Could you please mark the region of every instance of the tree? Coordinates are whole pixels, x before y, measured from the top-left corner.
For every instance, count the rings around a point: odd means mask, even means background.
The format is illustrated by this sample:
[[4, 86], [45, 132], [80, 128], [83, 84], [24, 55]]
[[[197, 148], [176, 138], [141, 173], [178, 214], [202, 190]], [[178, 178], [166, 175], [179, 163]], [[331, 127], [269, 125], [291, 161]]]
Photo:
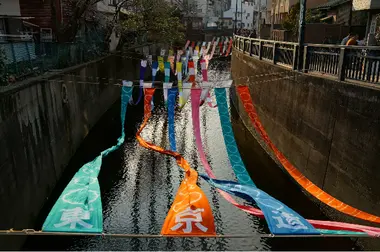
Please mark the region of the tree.
[[183, 41], [184, 37], [183, 29], [184, 29], [180, 19], [178, 9], [166, 1], [164, 0], [131, 0], [134, 2], [129, 4], [131, 12], [122, 24], [123, 33], [132, 33], [136, 36], [146, 35], [148, 39], [153, 42], [174, 43]]
[[[123, 7], [129, 0], [124, 0], [119, 2], [115, 8], [115, 12], [111, 18], [103, 14], [97, 10], [97, 3], [103, 0], [64, 0], [64, 13], [68, 19], [68, 20], [63, 23], [56, 22], [55, 25], [57, 32], [57, 38], [59, 42], [70, 42], [74, 41], [80, 27], [87, 22], [91, 22], [97, 25], [103, 25], [103, 29], [108, 32], [105, 37], [107, 41], [110, 35], [111, 35], [112, 31], [117, 24], [120, 11]], [[57, 9], [55, 5], [57, 1], [51, 1], [52, 11], [53, 20], [57, 20], [56, 15]]]
[[[298, 33], [299, 23], [300, 3], [301, 2], [297, 2], [296, 4], [291, 7], [282, 24], [282, 27], [287, 30], [291, 31], [294, 36], [297, 36]], [[321, 19], [323, 15], [320, 11], [307, 9], [305, 19], [306, 23], [320, 23], [320, 19]]]

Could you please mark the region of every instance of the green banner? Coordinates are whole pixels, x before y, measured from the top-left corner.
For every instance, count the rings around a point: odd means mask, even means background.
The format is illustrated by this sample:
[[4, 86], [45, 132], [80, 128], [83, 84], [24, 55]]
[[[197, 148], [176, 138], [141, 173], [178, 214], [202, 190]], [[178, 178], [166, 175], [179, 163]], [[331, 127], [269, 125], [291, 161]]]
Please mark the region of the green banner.
[[124, 129], [124, 123], [128, 102], [131, 97], [133, 86], [123, 86], [121, 94], [121, 122], [122, 128], [121, 137], [119, 137], [116, 145], [102, 151], [100, 155], [90, 162], [82, 166], [74, 176], [56, 202], [46, 219], [43, 225], [42, 231], [49, 232], [76, 232], [99, 233], [103, 232], [103, 226], [102, 207], [100, 189], [99, 183], [97, 178], [101, 167], [103, 157], [116, 150], [123, 144], [125, 136]]

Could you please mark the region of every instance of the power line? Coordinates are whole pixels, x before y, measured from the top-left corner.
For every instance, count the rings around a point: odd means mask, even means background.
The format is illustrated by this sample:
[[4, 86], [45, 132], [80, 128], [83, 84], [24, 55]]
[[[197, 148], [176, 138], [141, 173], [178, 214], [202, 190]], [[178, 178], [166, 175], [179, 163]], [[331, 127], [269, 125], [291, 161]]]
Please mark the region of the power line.
[[304, 235], [285, 235], [263, 234], [236, 234], [214, 235], [199, 236], [195, 235], [172, 235], [150, 234], [136, 234], [114, 233], [90, 233], [68, 232], [44, 232], [40, 230], [29, 229], [17, 230], [10, 229], [8, 230], [0, 230], [0, 235], [21, 236], [100, 236], [104, 237], [125, 238], [177, 238], [235, 238], [254, 238], [258, 237], [263, 238], [340, 238], [344, 237], [349, 238], [377, 238], [366, 234], [326, 234]]

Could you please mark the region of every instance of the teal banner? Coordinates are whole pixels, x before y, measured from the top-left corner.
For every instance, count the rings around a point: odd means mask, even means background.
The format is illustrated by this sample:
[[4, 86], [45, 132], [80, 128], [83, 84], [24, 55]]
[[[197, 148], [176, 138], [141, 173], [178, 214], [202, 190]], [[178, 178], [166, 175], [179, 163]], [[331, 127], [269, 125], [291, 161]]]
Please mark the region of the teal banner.
[[121, 122], [122, 128], [121, 135], [118, 139], [116, 145], [102, 151], [100, 155], [90, 162], [82, 166], [74, 176], [56, 202], [43, 224], [42, 231], [49, 232], [76, 232], [99, 233], [103, 232], [103, 227], [102, 206], [100, 194], [100, 186], [97, 178], [102, 164], [102, 158], [119, 148], [123, 144], [125, 136], [124, 129], [125, 116], [128, 102], [131, 96], [133, 87], [123, 86], [121, 93]]
[[228, 106], [227, 101], [226, 88], [215, 88], [215, 94], [219, 113], [220, 123], [221, 123], [223, 136], [229, 159], [230, 163], [235, 174], [240, 184], [245, 185], [250, 185], [255, 186], [255, 185], [250, 176], [243, 162], [241, 157], [235, 140], [234, 135], [231, 124], [230, 115]]

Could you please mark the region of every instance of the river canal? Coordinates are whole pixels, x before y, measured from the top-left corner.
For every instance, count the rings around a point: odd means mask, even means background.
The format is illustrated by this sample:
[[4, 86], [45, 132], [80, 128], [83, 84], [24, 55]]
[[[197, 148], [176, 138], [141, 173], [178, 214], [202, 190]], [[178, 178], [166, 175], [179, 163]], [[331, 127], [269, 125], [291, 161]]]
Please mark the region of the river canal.
[[[183, 176], [181, 171], [173, 158], [142, 148], [134, 137], [143, 117], [143, 107], [140, 103], [138, 106], [129, 106], [126, 119], [126, 142], [121, 148], [104, 159], [99, 178], [102, 195], [104, 226], [104, 232], [111, 233], [140, 234], [159, 234], [160, 230]], [[218, 234], [250, 234], [251, 238], [162, 238], [158, 239], [136, 238], [73, 237], [61, 236], [29, 237], [23, 249], [30, 250], [199, 250], [356, 250], [351, 239], [344, 238], [262, 238], [258, 235], [269, 233], [265, 222], [238, 209], [229, 203], [204, 181], [200, 177], [199, 184], [206, 194], [212, 207]], [[317, 208], [266, 154], [242, 124], [235, 110], [231, 107], [233, 126], [242, 157], [257, 186], [294, 209], [306, 218], [326, 219]], [[49, 201], [40, 214], [40, 219], [35, 228], [39, 229], [55, 201], [75, 172], [85, 163], [91, 160], [101, 151], [116, 143], [120, 130], [120, 102], [117, 102], [94, 127], [72, 159]], [[209, 161], [217, 178], [235, 180], [230, 166], [224, 143], [217, 109], [201, 106], [201, 127], [204, 147]], [[205, 173], [199, 159], [192, 130], [191, 107], [188, 103], [183, 110], [176, 113], [176, 131], [178, 151], [188, 160], [191, 166], [200, 172]], [[168, 149], [168, 130], [167, 117], [163, 101], [162, 90], [156, 90], [154, 114], [142, 134], [143, 138]], [[217, 68], [213, 65], [208, 78], [227, 78], [229, 74], [226, 66]]]

